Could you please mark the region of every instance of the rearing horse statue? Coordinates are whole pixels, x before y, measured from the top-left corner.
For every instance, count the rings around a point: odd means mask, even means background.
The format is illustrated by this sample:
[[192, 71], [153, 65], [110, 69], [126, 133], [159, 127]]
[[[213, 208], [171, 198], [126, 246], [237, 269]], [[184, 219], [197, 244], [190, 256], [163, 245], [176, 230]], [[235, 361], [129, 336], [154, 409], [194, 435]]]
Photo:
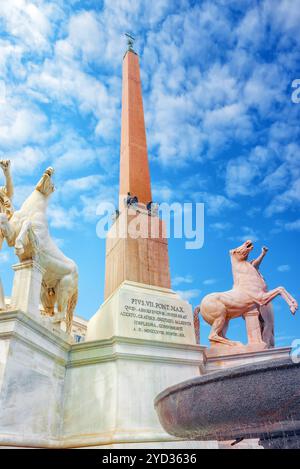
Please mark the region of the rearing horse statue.
[[30, 259], [35, 258], [40, 265], [45, 271], [42, 282], [41, 293], [41, 302], [45, 311], [48, 316], [54, 316], [54, 308], [57, 303], [58, 316], [65, 318], [67, 333], [70, 333], [72, 324], [73, 314], [77, 303], [78, 295], [78, 274], [77, 267], [74, 261], [65, 256], [51, 238], [49, 231], [46, 212], [48, 204], [49, 197], [55, 189], [51, 177], [54, 171], [53, 168], [48, 168], [44, 173], [42, 177], [32, 193], [25, 201], [20, 210], [16, 211], [9, 220], [6, 214], [0, 213], [0, 229], [2, 236], [6, 239], [8, 246], [15, 246], [15, 251], [21, 262]]
[[194, 315], [195, 325], [195, 329], [199, 331], [199, 320], [198, 316], [200, 312], [205, 321], [212, 326], [209, 336], [210, 343], [217, 343], [232, 346], [241, 344], [227, 339], [225, 336], [228, 326], [230, 320], [244, 315], [249, 312], [267, 305], [276, 297], [280, 295], [287, 303], [293, 315], [298, 309], [297, 301], [288, 293], [284, 287], [278, 287], [268, 292], [267, 286], [264, 279], [257, 268], [248, 259], [250, 253], [254, 247], [252, 241], [248, 240], [239, 247], [230, 251], [234, 284], [232, 290], [221, 293], [213, 293], [206, 296], [195, 310]]

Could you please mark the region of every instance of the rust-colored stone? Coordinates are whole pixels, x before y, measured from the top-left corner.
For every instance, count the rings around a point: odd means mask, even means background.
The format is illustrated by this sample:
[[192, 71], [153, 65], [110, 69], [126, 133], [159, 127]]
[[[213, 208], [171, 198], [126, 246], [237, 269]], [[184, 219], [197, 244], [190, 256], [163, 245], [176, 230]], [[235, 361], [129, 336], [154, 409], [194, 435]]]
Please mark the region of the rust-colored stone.
[[[121, 148], [120, 155], [120, 195], [126, 197], [128, 192], [138, 197], [139, 202], [146, 204], [151, 200], [151, 187], [147, 148], [142, 95], [138, 55], [129, 50], [124, 57], [123, 66], [122, 114]], [[123, 204], [119, 208], [123, 210]]]
[[[108, 234], [106, 242], [106, 264], [105, 287], [105, 299], [125, 280], [128, 280], [145, 284], [157, 286], [166, 288], [170, 288], [170, 278], [167, 240], [164, 236], [165, 231], [164, 222], [157, 217], [151, 217], [146, 213], [136, 213], [132, 210], [123, 210]], [[140, 236], [137, 238], [132, 237], [132, 226], [139, 223], [143, 226], [139, 229]], [[120, 235], [125, 232], [125, 236]], [[152, 238], [151, 235], [151, 226], [152, 228]]]
[[[120, 161], [120, 215], [107, 235], [106, 248], [105, 299], [113, 293], [120, 285], [125, 280], [166, 288], [170, 288], [170, 278], [167, 240], [164, 234], [165, 230], [164, 223], [156, 216], [150, 216], [144, 206], [151, 200], [151, 188], [147, 149], [139, 65], [138, 55], [132, 51], [127, 51], [123, 63], [122, 121]], [[137, 196], [139, 203], [139, 212], [132, 208], [127, 208], [124, 202], [129, 191], [132, 196]], [[135, 237], [136, 230], [140, 236]]]

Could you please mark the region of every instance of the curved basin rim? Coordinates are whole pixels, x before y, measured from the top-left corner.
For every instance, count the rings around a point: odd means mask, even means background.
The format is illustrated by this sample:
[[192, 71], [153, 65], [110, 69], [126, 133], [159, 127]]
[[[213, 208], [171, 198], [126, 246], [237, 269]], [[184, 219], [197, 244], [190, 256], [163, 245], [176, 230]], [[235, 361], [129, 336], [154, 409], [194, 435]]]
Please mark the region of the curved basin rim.
[[234, 378], [255, 374], [259, 371], [263, 373], [267, 372], [273, 369], [296, 367], [300, 367], [300, 363], [295, 363], [289, 358], [283, 358], [285, 359], [267, 360], [254, 364], [243, 365], [238, 367], [210, 373], [207, 375], [201, 376], [187, 380], [167, 388], [158, 394], [155, 398], [154, 402], [155, 408], [159, 402], [167, 397], [180, 391], [188, 389], [194, 386], [200, 386], [202, 385]]

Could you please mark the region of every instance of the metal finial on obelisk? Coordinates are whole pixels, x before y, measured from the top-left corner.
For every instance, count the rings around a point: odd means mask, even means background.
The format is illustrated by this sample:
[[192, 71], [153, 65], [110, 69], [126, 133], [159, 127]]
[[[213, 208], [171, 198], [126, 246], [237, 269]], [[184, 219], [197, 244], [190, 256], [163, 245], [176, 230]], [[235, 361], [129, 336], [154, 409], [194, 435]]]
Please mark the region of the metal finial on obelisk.
[[127, 36], [127, 41], [128, 51], [130, 51], [134, 52], [133, 45], [135, 41], [135, 38], [133, 37], [134, 36], [128, 33], [125, 33], [126, 38]]

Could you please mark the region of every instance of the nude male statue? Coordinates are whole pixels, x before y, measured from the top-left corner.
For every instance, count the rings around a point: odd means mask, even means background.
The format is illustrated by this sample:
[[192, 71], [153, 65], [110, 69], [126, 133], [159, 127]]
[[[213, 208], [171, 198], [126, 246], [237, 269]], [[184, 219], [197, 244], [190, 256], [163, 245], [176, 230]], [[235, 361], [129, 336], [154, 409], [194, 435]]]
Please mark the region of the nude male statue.
[[[272, 303], [267, 304], [269, 305], [260, 306], [259, 310], [260, 312], [259, 320], [261, 329], [262, 339], [267, 345], [268, 348], [272, 348], [275, 346], [274, 333], [274, 309]], [[268, 248], [264, 246], [261, 253], [259, 257], [250, 263], [259, 271], [260, 266], [264, 258], [269, 250]]]
[[3, 171], [5, 178], [6, 182], [5, 186], [0, 188], [0, 213], [5, 213], [10, 220], [14, 212], [12, 201], [14, 191], [12, 179], [10, 171], [10, 160], [0, 160], [0, 166]]
[[[10, 171], [10, 160], [0, 160], [0, 166], [4, 174], [6, 182], [4, 186], [0, 187], [0, 213], [4, 213], [7, 216], [8, 220], [11, 218], [14, 212], [12, 201], [14, 191], [12, 179]], [[4, 310], [6, 308], [5, 304], [5, 300], [3, 288], [1, 280], [0, 281], [0, 310]], [[2, 246], [4, 238], [0, 233], [0, 250]]]

